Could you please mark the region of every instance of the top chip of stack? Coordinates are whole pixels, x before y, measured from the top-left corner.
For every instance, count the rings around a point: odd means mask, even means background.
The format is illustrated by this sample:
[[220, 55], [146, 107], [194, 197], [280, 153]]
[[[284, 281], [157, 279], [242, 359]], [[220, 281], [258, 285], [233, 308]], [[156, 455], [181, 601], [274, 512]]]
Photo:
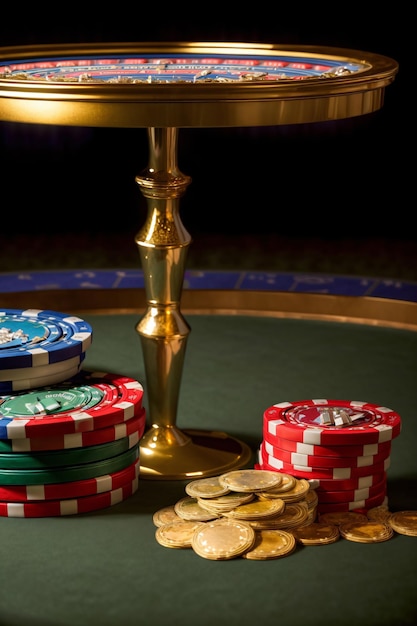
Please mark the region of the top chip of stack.
[[33, 389], [62, 382], [74, 376], [80, 371], [86, 352], [92, 342], [92, 328], [85, 320], [73, 315], [49, 310], [29, 309], [0, 309], [0, 394], [6, 394]]
[[293, 402], [282, 402], [266, 409], [264, 413], [264, 432], [291, 440], [318, 445], [341, 445], [382, 443], [394, 439], [401, 433], [401, 418], [396, 412], [389, 408], [364, 402], [349, 400], [340, 400], [316, 399]]

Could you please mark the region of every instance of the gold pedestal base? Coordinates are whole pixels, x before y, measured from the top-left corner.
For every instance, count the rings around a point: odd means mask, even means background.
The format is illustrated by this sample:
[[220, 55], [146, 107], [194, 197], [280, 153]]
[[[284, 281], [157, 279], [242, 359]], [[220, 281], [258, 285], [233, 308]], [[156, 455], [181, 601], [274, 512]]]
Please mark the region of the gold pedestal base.
[[197, 430], [180, 430], [174, 426], [161, 427], [157, 426], [147, 431], [141, 441], [140, 452], [140, 474], [141, 478], [168, 480], [192, 479], [213, 476], [229, 471], [242, 468], [250, 462], [252, 457], [252, 451], [246, 444], [222, 432]]

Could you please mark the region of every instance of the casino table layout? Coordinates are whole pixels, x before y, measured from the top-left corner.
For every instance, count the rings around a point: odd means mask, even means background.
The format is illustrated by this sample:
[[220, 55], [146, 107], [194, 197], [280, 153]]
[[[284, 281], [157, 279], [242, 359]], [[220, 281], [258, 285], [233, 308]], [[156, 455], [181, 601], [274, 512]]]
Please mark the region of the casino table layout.
[[[225, 560], [204, 559], [191, 548], [169, 549], [156, 541], [153, 513], [184, 498], [187, 481], [139, 478], [137, 491], [120, 503], [90, 513], [32, 518], [0, 517], [0, 625], [5, 626], [67, 626], [162, 625], [173, 623], [188, 626], [231, 623], [293, 626], [365, 624], [379, 626], [415, 624], [416, 615], [417, 537], [396, 533], [387, 541], [366, 544], [341, 538], [329, 545], [300, 546], [283, 558], [257, 561], [239, 557]], [[246, 443], [254, 453], [246, 468], [253, 468], [263, 435], [263, 412], [274, 404], [317, 398], [364, 401], [391, 409], [401, 415], [401, 432], [393, 441], [386, 483], [390, 511], [417, 510], [417, 433], [415, 412], [417, 404], [417, 304], [411, 297], [389, 295], [332, 293], [310, 277], [310, 289], [299, 290], [258, 288], [228, 288], [225, 274], [222, 283], [201, 289], [185, 285], [182, 310], [191, 328], [183, 374], [177, 423], [180, 428], [209, 429], [226, 433]], [[69, 286], [66, 278], [38, 289], [11, 288], [8, 275], [0, 297], [1, 307], [41, 308], [78, 314], [93, 327], [93, 338], [82, 367], [132, 377], [144, 384], [143, 405], [147, 407], [145, 376], [140, 342], [134, 327], [147, 306], [143, 288], [117, 288], [97, 285]]]

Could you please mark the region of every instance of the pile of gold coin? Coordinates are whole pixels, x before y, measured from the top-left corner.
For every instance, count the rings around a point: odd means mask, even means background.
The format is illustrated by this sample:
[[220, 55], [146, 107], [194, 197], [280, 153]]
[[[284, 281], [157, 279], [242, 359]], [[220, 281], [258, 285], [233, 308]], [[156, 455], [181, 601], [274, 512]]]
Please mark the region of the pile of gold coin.
[[156, 511], [152, 518], [156, 527], [155, 538], [160, 545], [171, 548], [191, 548], [198, 556], [213, 560], [226, 560], [240, 557], [251, 560], [262, 560], [282, 558], [293, 553], [298, 545], [308, 546], [330, 544], [342, 538], [357, 542], [372, 543], [389, 540], [395, 532], [417, 536], [417, 511], [390, 513], [386, 504], [369, 510], [367, 514], [354, 511], [317, 515], [318, 496], [308, 480], [283, 473], [256, 469], [244, 469], [229, 472], [217, 476], [193, 480], [185, 486], [186, 495], [175, 503]]

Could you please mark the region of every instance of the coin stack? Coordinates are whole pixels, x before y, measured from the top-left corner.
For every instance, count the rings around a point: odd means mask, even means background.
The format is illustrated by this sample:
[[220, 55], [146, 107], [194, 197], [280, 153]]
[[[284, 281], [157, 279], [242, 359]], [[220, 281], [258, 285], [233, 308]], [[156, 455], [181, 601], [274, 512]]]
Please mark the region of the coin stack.
[[173, 505], [162, 508], [154, 514], [153, 519], [156, 528], [155, 538], [163, 547], [180, 548], [190, 547], [201, 557], [213, 560], [226, 560], [238, 557], [255, 560], [275, 559], [289, 555], [296, 549], [296, 539], [290, 530], [311, 523], [316, 517], [317, 496], [307, 481], [275, 472], [248, 469], [229, 472], [215, 477], [198, 479], [190, 482], [185, 487], [186, 495]]
[[417, 511], [404, 511], [391, 513], [385, 504], [369, 509], [366, 514], [355, 511], [318, 513], [318, 499], [317, 492], [306, 479], [299, 479], [289, 474], [253, 468], [233, 471], [217, 476], [193, 480], [185, 486], [186, 495], [175, 503], [157, 510], [153, 516], [156, 541], [164, 547], [177, 549], [190, 548], [198, 555], [209, 560], [228, 560], [239, 557], [249, 560], [268, 560], [281, 558], [290, 555], [300, 546], [321, 546], [331, 544], [342, 538], [353, 542], [374, 543], [390, 540], [396, 533], [417, 537]]

